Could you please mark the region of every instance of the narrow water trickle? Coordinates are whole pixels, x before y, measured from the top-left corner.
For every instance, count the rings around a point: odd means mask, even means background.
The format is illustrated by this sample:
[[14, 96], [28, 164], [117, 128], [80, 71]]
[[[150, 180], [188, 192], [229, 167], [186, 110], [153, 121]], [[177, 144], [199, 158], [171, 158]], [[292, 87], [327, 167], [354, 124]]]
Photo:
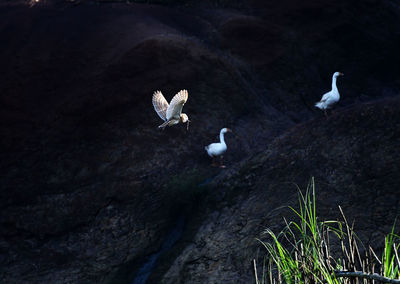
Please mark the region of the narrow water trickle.
[[132, 284], [145, 284], [153, 269], [155, 265], [157, 260], [165, 251], [169, 249], [178, 241], [182, 234], [184, 229], [184, 217], [180, 216], [176, 224], [167, 235], [159, 251], [151, 255], [146, 259], [144, 263], [135, 274], [133, 279]]

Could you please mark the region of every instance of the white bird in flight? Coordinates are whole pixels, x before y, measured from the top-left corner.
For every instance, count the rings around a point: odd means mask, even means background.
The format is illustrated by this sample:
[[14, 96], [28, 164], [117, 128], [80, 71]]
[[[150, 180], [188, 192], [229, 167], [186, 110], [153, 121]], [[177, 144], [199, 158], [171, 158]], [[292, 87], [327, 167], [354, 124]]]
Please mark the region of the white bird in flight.
[[324, 111], [325, 115], [327, 115], [326, 110], [326, 109], [331, 108], [334, 104], [338, 102], [340, 98], [340, 95], [337, 87], [336, 82], [338, 76], [343, 76], [344, 74], [340, 72], [336, 72], [333, 74], [332, 81], [332, 91], [328, 92], [323, 95], [321, 100], [315, 104], [315, 107], [319, 108]]
[[166, 126], [170, 126], [180, 123], [178, 122], [187, 123], [187, 129], [189, 129], [189, 123], [190, 121], [185, 113], [182, 113], [182, 109], [188, 98], [188, 94], [187, 90], [182, 90], [174, 96], [169, 105], [165, 98], [160, 91], [155, 91], [152, 98], [152, 102], [155, 110], [161, 119], [165, 122], [157, 127], [164, 129]]
[[227, 150], [227, 146], [224, 139], [224, 134], [228, 132], [232, 132], [231, 129], [227, 128], [223, 128], [220, 132], [220, 143], [214, 143], [210, 144], [207, 146], [205, 146], [205, 150], [206, 150], [209, 156], [213, 158], [212, 165], [213, 166], [218, 166], [215, 161], [215, 158], [219, 156], [220, 158], [220, 163], [219, 167], [224, 168], [225, 168], [222, 161], [223, 157], [223, 155], [226, 151]]

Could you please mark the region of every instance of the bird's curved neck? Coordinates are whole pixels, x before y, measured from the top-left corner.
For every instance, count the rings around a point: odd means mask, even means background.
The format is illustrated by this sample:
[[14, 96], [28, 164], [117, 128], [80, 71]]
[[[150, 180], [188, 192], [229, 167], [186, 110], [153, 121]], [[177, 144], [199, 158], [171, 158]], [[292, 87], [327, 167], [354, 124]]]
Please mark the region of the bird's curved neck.
[[220, 132], [220, 143], [225, 144], [224, 135], [224, 133], [222, 132]]
[[337, 78], [338, 77], [334, 76], [332, 78], [332, 90], [337, 89], [337, 87], [336, 82]]

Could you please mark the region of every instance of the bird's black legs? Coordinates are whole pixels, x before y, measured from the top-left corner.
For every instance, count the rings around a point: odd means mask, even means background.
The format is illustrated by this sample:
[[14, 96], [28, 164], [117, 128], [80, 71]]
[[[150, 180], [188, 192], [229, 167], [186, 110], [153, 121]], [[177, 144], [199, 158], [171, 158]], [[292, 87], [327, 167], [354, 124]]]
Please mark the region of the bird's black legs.
[[219, 156], [219, 164], [216, 160], [218, 159], [216, 157], [212, 157], [212, 162], [211, 166], [216, 167], [222, 168], [226, 168], [225, 164], [224, 166], [223, 163], [223, 156], [221, 156], [223, 155]]
[[223, 164], [223, 157], [221, 154], [220, 159], [220, 166], [218, 167], [223, 168], [227, 167], [224, 165]]

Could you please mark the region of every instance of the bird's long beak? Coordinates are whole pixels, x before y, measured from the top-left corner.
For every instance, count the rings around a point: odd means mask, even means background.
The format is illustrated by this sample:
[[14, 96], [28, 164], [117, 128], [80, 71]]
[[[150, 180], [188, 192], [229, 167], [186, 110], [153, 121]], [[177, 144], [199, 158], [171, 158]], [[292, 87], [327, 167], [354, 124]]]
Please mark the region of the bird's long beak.
[[344, 76], [344, 73], [341, 73], [340, 71], [339, 75]]
[[187, 123], [187, 132], [189, 130], [189, 126], [190, 120], [188, 120]]
[[228, 128], [227, 127], [227, 132], [232, 132], [232, 130]]

